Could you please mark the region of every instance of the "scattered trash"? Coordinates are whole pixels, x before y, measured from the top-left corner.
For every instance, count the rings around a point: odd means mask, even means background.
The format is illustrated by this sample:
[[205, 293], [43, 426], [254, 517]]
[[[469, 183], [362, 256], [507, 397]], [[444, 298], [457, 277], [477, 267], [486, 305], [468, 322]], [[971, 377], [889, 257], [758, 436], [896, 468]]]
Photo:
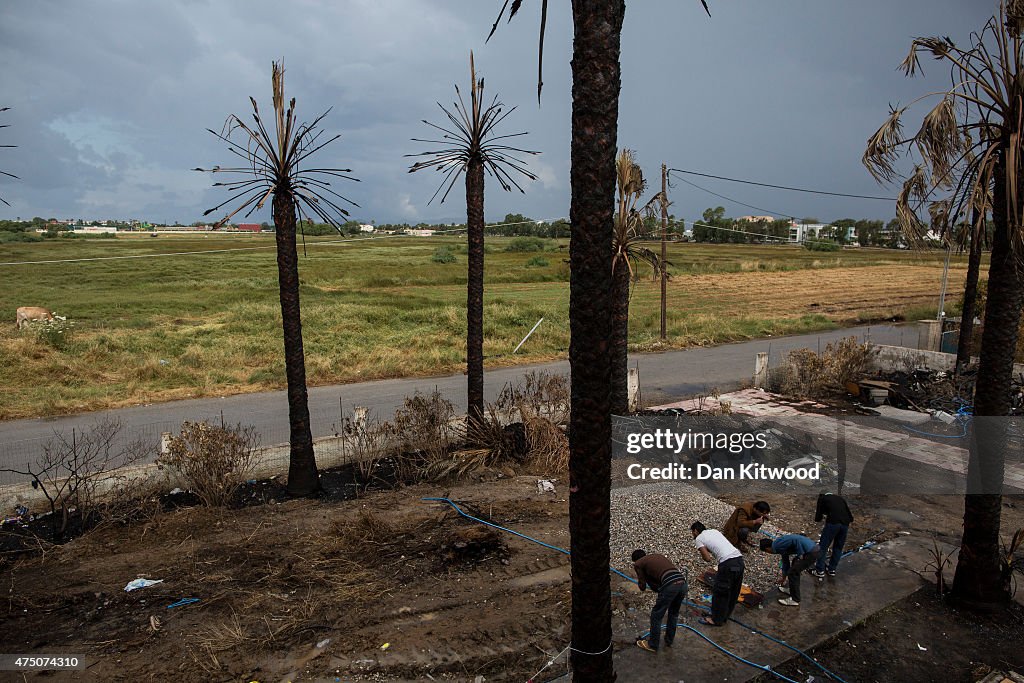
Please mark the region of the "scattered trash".
[[179, 494], [184, 493], [184, 490], [180, 488], [176, 487], [169, 492], [169, 495], [175, 495]]
[[151, 580], [142, 578], [138, 578], [131, 581], [125, 586], [124, 591], [129, 592], [139, 589], [144, 588], [163, 582], [163, 580]]
[[927, 648], [922, 646], [918, 643], [917, 646], [920, 651], [927, 651]]
[[390, 647], [390, 643], [385, 643], [379, 648], [383, 651], [386, 650]]
[[322, 640], [317, 643], [316, 646], [317, 649], [322, 649], [326, 647], [331, 641], [331, 640], [332, 639], [329, 638]]
[[169, 361], [168, 361], [164, 359], [160, 359], [159, 362], [160, 365], [165, 366], [169, 364]]
[[195, 603], [201, 600], [198, 598], [184, 598], [180, 600], [167, 606], [167, 609], [170, 609]]
[[554, 483], [554, 482], [558, 480], [538, 480], [537, 483], [538, 493], [555, 493], [556, 489]]
[[160, 630], [161, 623], [159, 619], [155, 616], [150, 616], [149, 620], [152, 631], [156, 632]]

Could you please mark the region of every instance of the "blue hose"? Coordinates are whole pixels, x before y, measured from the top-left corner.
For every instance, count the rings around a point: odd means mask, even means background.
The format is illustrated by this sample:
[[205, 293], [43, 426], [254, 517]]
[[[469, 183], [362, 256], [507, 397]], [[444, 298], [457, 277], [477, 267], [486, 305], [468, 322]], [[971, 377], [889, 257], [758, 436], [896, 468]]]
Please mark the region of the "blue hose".
[[[420, 500], [446, 503], [462, 516], [476, 522], [511, 534], [566, 555], [570, 555], [569, 550], [551, 545], [537, 539], [513, 530], [481, 519], [467, 514], [461, 510], [456, 503], [447, 498], [435, 497], [425, 497]], [[801, 650], [754, 627], [746, 624], [730, 616], [730, 620], [747, 629], [795, 652], [816, 666], [823, 672], [839, 683], [847, 683], [843, 679], [826, 668]], [[722, 648], [695, 629], [680, 623], [679, 626], [692, 630], [703, 638], [728, 654], [754, 667], [761, 668], [761, 666], [744, 660]], [[637, 580], [612, 567], [608, 567], [611, 572], [636, 584]], [[684, 604], [710, 613], [708, 608], [689, 601], [683, 600]], [[774, 672], [766, 666], [763, 670]]]
[[[690, 631], [696, 634], [719, 650], [740, 662], [752, 667], [771, 674], [788, 683], [799, 683], [775, 671], [770, 666], [758, 664], [745, 659], [733, 653], [717, 643], [698, 630], [682, 622], [678, 622], [677, 626]], [[650, 634], [650, 630], [641, 636], [641, 638], [647, 638]], [[663, 624], [662, 629], [667, 628]]]

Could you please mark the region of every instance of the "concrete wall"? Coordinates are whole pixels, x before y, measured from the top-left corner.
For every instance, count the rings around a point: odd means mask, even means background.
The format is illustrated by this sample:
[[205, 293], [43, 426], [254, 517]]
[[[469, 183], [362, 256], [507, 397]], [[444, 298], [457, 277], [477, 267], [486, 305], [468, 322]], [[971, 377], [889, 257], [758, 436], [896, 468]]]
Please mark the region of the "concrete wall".
[[[955, 368], [956, 354], [912, 349], [902, 347], [882, 345], [872, 345], [878, 352], [874, 362], [875, 369], [886, 371], [919, 368], [944, 371], [951, 371]], [[1015, 374], [1024, 372], [1024, 364], [1017, 363], [1013, 365]], [[971, 362], [977, 363], [978, 358], [974, 357]]]

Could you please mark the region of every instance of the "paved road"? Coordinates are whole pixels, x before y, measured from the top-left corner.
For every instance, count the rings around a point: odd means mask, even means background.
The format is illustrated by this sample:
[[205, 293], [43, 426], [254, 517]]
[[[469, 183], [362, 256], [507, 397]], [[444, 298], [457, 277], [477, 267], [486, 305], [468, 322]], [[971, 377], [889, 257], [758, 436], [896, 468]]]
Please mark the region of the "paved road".
[[[161, 432], [176, 431], [184, 420], [220, 419], [221, 414], [226, 422], [256, 425], [264, 445], [288, 442], [287, 402], [284, 390], [216, 398], [193, 399], [70, 416], [0, 422], [0, 468], [35, 460], [54, 433], [85, 429], [101, 418], [119, 418], [127, 434], [157, 443]], [[716, 388], [725, 391], [752, 377], [755, 353], [768, 351], [773, 367], [793, 348], [823, 348], [828, 342], [852, 335], [884, 344], [916, 346], [918, 337], [915, 326], [882, 325], [844, 329], [808, 335], [775, 338], [653, 354], [633, 354], [629, 362], [639, 367], [642, 400], [647, 404], [704, 393]], [[332, 435], [343, 411], [349, 416], [354, 405], [367, 406], [377, 417], [390, 418], [395, 408], [416, 391], [431, 392], [436, 388], [465, 411], [465, 376], [461, 374], [442, 377], [386, 380], [311, 388], [308, 395], [314, 437]], [[568, 374], [568, 361], [489, 370], [485, 379], [486, 398], [491, 401], [503, 386], [533, 369]], [[11, 480], [0, 472], [0, 485]]]

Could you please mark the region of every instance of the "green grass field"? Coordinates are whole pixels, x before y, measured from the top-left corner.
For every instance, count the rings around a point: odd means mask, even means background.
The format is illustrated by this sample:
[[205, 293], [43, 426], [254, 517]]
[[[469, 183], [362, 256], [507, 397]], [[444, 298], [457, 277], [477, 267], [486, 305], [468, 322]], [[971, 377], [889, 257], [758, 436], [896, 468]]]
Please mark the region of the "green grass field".
[[[0, 244], [0, 311], [9, 320], [0, 333], [0, 419], [76, 412], [144, 402], [279, 388], [285, 384], [273, 236], [126, 236], [113, 240], [57, 240], [28, 244]], [[401, 238], [331, 244], [331, 238], [306, 239], [307, 257], [299, 257], [307, 372], [310, 385], [457, 371], [464, 363], [466, 255], [461, 238]], [[869, 249], [822, 254], [788, 246], [672, 244], [669, 253], [674, 278], [669, 284], [668, 347], [679, 347], [823, 329], [856, 321], [887, 318], [937, 301], [942, 255]], [[485, 352], [490, 366], [565, 357], [568, 346], [568, 251], [566, 242], [548, 241], [545, 253], [505, 251], [512, 239], [488, 237], [485, 308]], [[631, 345], [640, 350], [666, 348], [658, 343], [658, 286], [646, 271], [636, 285], [631, 304]], [[25, 305], [46, 306], [75, 323], [64, 343], [53, 345], [14, 328], [15, 308]], [[438, 246], [447, 244], [456, 255], [456, 263], [436, 263], [431, 259]], [[965, 272], [963, 257], [956, 258], [951, 273], [953, 299]], [[142, 258], [8, 265], [12, 262], [109, 258], [113, 256]], [[542, 316], [545, 321], [515, 357], [512, 350]]]

